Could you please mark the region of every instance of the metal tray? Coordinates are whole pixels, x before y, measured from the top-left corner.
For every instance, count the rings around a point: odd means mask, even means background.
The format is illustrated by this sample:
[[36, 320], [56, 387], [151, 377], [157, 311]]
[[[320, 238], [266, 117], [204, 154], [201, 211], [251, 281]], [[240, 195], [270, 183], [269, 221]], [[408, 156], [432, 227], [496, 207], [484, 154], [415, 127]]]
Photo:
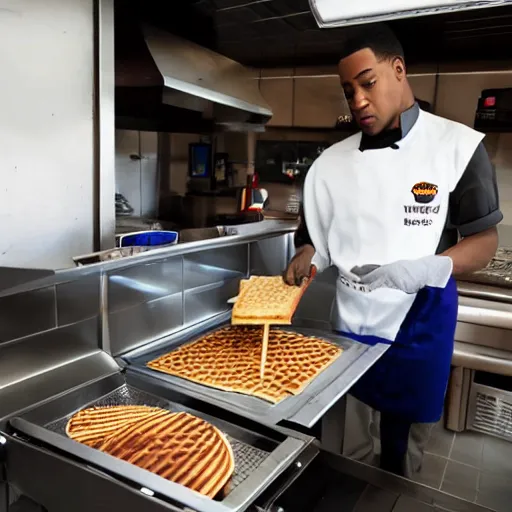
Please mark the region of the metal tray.
[[[162, 495], [172, 501], [181, 503], [198, 511], [212, 511], [227, 512], [244, 510], [261, 492], [290, 465], [313, 439], [301, 435], [295, 439], [273, 430], [271, 436], [257, 433], [233, 424], [125, 384], [122, 376], [118, 374], [74, 391], [10, 420], [10, 425], [14, 430], [49, 444], [80, 458], [89, 464], [97, 465], [118, 477], [133, 481], [139, 488], [150, 489], [149, 494]], [[235, 469], [229, 492], [221, 501], [211, 500], [188, 489], [98, 451], [70, 440], [65, 433], [66, 424], [72, 415], [85, 407], [110, 405], [148, 405], [174, 411], [187, 411], [213, 424], [223, 432], [231, 443], [235, 458]]]
[[221, 327], [228, 324], [225, 317], [182, 331], [148, 347], [144, 347], [124, 356], [128, 374], [134, 373], [161, 386], [167, 386], [189, 396], [262, 423], [274, 426], [285, 420], [310, 429], [388, 349], [390, 345], [380, 344], [370, 346], [358, 343], [332, 333], [306, 327], [285, 326], [280, 328], [289, 331], [325, 339], [344, 349], [343, 354], [332, 364], [315, 378], [299, 395], [287, 398], [276, 405], [258, 398], [237, 393], [219, 390], [150, 369], [145, 364], [158, 357]]

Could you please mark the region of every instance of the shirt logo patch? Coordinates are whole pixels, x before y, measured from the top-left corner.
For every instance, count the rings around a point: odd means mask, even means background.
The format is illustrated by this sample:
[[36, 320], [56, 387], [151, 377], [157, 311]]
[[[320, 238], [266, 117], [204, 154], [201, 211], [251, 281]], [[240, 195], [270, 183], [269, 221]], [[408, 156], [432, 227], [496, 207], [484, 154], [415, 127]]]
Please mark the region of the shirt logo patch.
[[438, 186], [427, 182], [419, 182], [412, 187], [411, 192], [413, 195], [416, 203], [427, 204], [432, 202], [438, 193]]

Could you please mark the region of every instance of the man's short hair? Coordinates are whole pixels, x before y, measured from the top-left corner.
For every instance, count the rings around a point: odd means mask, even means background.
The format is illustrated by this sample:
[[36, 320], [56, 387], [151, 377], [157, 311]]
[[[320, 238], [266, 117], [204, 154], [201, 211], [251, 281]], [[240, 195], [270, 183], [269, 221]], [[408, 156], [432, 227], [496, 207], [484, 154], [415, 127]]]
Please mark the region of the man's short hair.
[[387, 25], [379, 23], [375, 24], [364, 25], [356, 28], [353, 35], [349, 36], [343, 45], [340, 60], [366, 48], [371, 49], [378, 59], [384, 60], [385, 59], [391, 60], [397, 57], [404, 59], [404, 54], [403, 47], [394, 33]]

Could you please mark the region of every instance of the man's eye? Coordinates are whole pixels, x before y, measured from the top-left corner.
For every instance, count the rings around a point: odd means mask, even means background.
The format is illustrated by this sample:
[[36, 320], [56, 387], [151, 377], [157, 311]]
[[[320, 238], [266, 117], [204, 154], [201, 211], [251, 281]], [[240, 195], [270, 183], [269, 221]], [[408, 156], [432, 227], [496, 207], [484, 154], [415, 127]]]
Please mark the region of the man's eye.
[[362, 85], [367, 89], [371, 89], [376, 83], [376, 80], [372, 80], [372, 81], [367, 82]]

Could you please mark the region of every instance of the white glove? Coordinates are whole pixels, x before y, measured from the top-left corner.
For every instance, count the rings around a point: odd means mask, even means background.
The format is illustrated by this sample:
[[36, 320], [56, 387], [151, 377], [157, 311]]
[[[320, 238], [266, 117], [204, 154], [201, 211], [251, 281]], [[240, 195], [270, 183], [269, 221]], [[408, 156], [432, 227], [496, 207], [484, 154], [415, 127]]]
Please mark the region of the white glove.
[[351, 272], [360, 277], [360, 283], [366, 285], [370, 291], [380, 288], [386, 288], [397, 289], [409, 294], [413, 294], [425, 287], [429, 287], [444, 288], [448, 282], [453, 270], [453, 262], [451, 258], [446, 256], [437, 256], [433, 255], [415, 260], [404, 260], [381, 266], [373, 265], [365, 265], [361, 267], [354, 267]]

